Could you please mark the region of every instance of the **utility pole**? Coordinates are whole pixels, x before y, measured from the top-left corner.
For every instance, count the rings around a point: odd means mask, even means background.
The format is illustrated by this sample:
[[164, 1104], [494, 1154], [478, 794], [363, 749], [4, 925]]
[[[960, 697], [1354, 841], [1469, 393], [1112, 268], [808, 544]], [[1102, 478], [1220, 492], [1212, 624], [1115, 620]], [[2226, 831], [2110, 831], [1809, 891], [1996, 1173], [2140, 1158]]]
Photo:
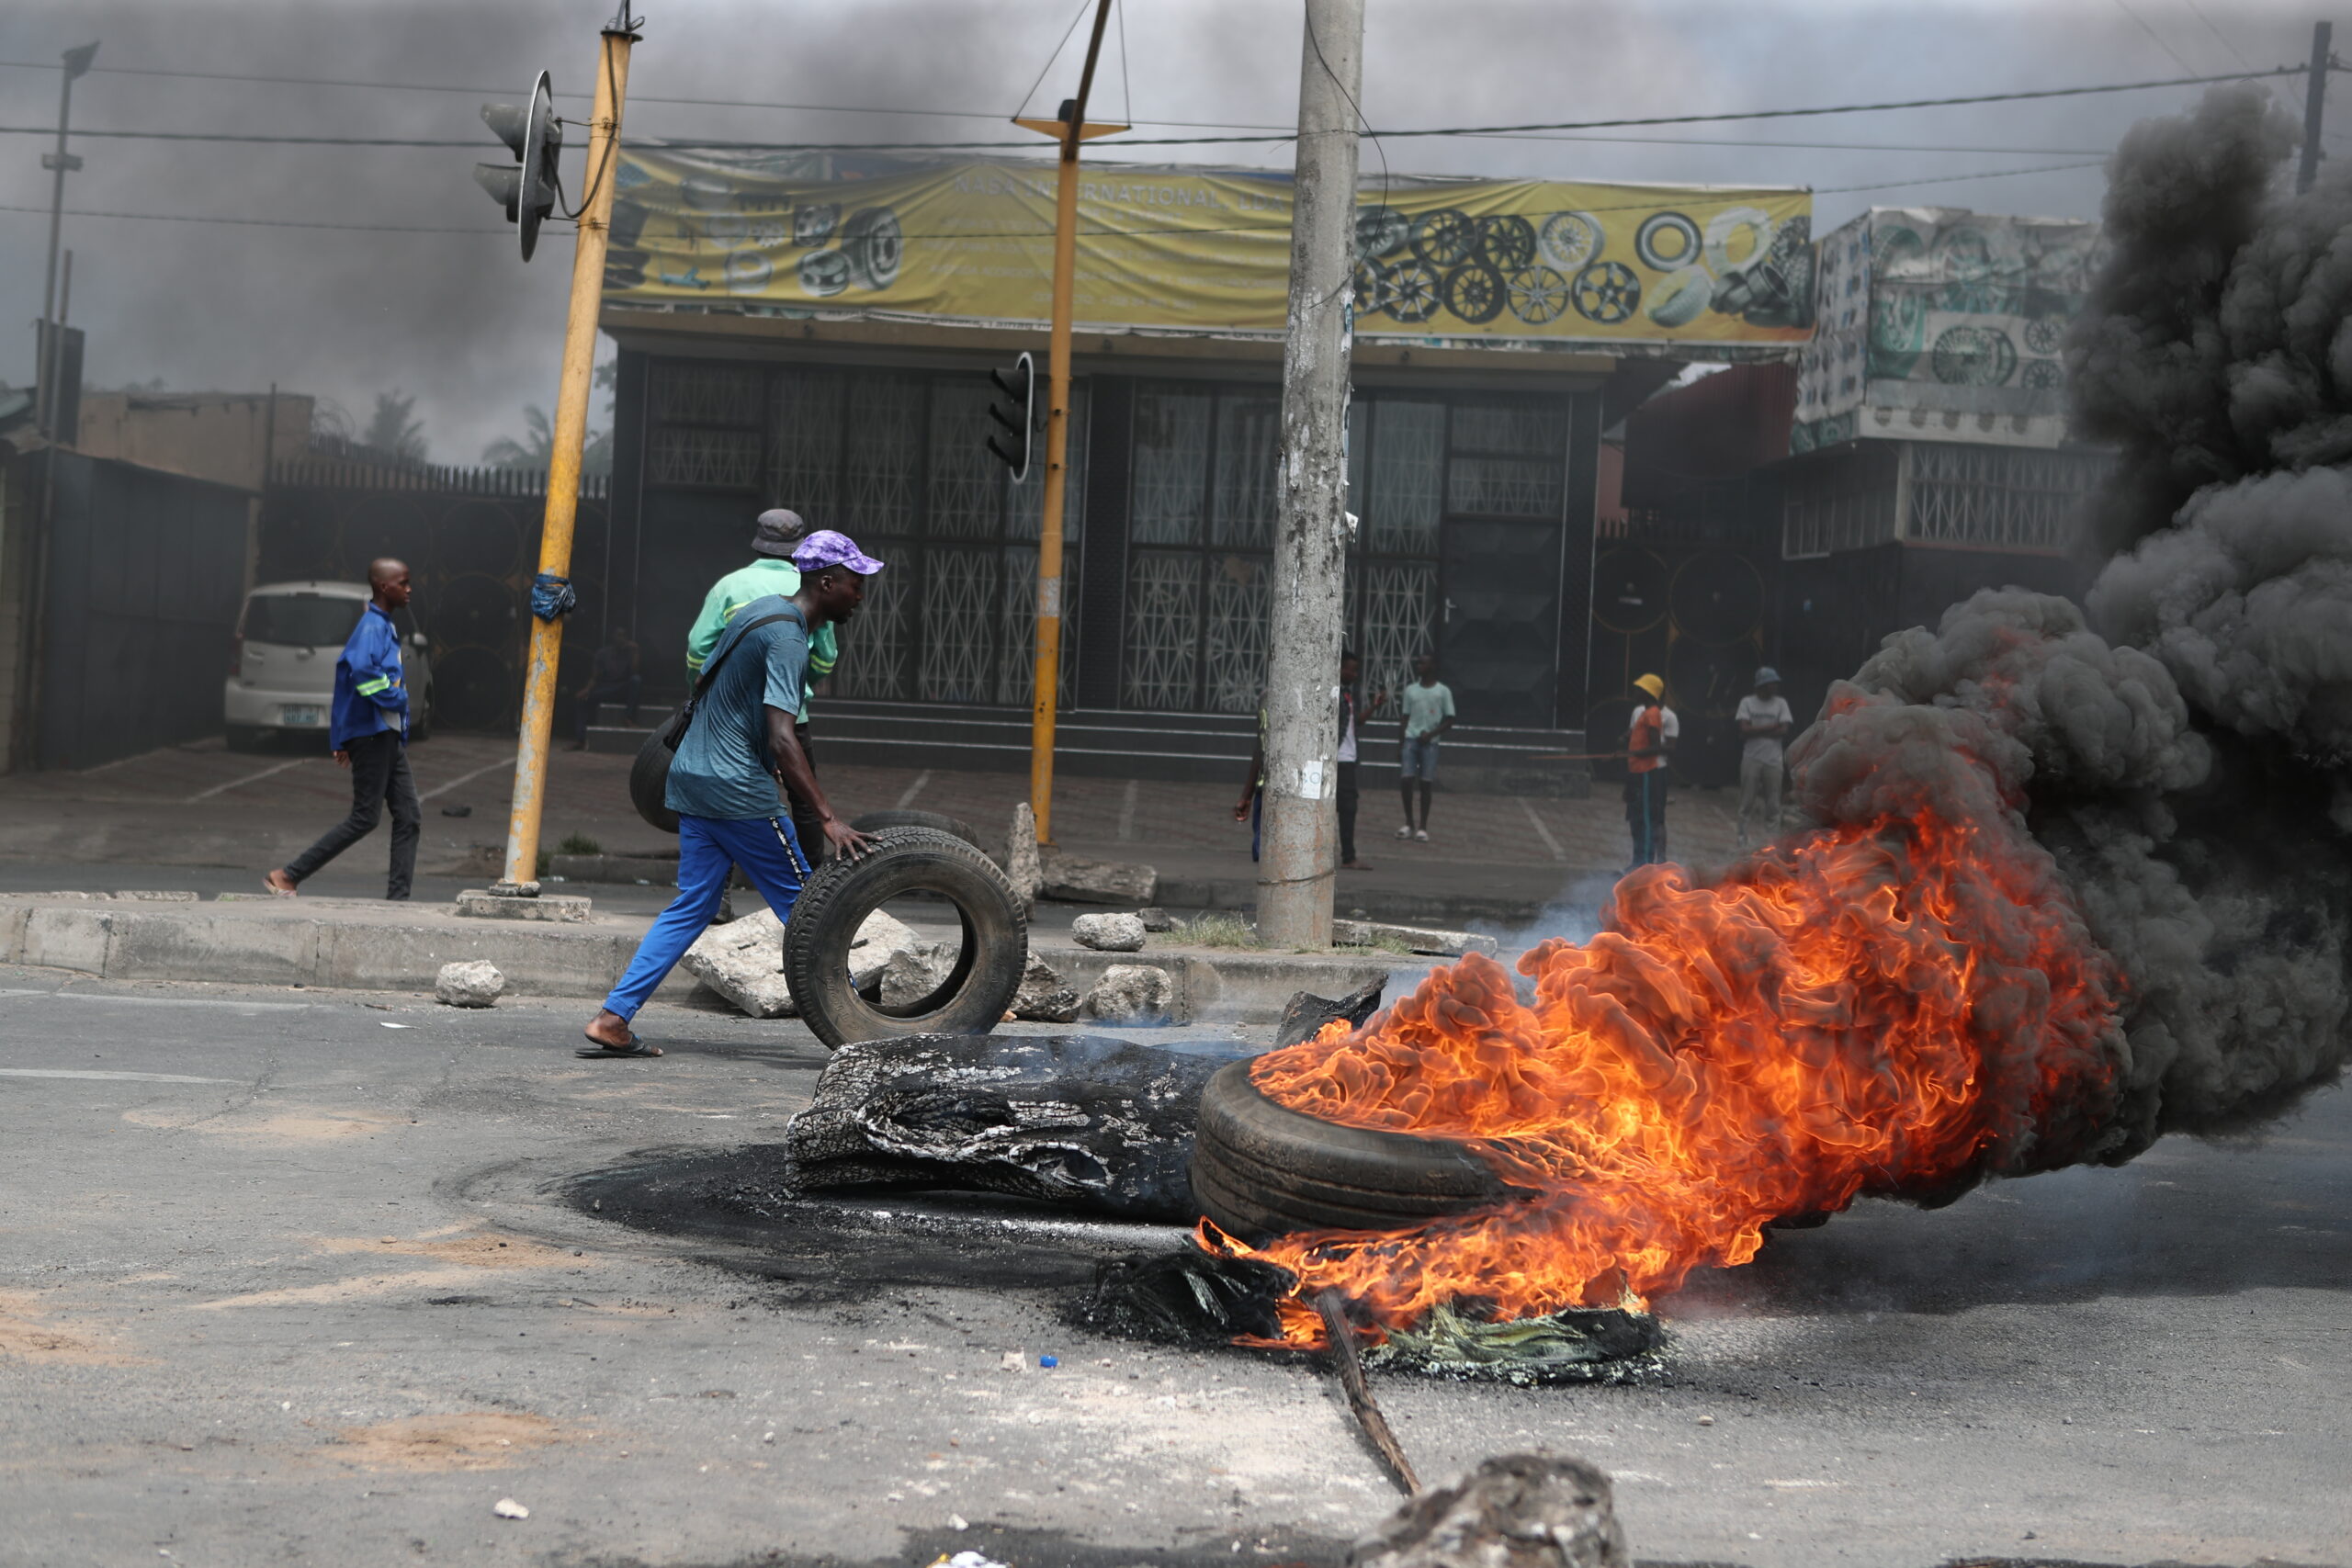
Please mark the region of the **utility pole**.
[[1352, 337], [1351, 292], [1358, 155], [1356, 106], [1362, 77], [1363, 0], [1306, 0], [1283, 377], [1278, 535], [1273, 559], [1258, 899], [1258, 939], [1267, 947], [1319, 949], [1329, 946], [1336, 867], [1336, 681], [1341, 649], [1346, 529], [1343, 445]]
[[[614, 204], [621, 118], [630, 56], [641, 22], [631, 14], [631, 0], [621, 0], [620, 9], [603, 30], [583, 175], [586, 188], [580, 215], [548, 478], [539, 565], [539, 579], [569, 598], [569, 577], [611, 214]], [[504, 868], [492, 893], [526, 897], [537, 895], [537, 865], [554, 705], [565, 602], [554, 615], [533, 614]]]
[[63, 51], [59, 123], [54, 152], [42, 155], [42, 167], [54, 172], [43, 304], [42, 363], [38, 367], [39, 425], [45, 434], [51, 431], [55, 408], [54, 382], [62, 354], [57, 307], [63, 194], [67, 174], [81, 169], [84, 161], [67, 150], [73, 83], [89, 71], [100, 44], [96, 42]]
[[1063, 595], [1064, 530], [1080, 147], [1084, 141], [1125, 130], [1125, 125], [1088, 123], [1085, 115], [1113, 0], [1099, 0], [1078, 92], [1053, 119], [1016, 117], [1013, 123], [1055, 138], [1059, 143], [1048, 370], [1046, 474], [1043, 488], [1035, 619], [1035, 659], [1033, 687], [1032, 807], [1039, 843], [1049, 843]]
[[2315, 22], [2309, 70], [2303, 141], [2296, 186], [2298, 193], [2308, 191], [2313, 185], [2322, 153], [2321, 144], [2327, 77], [2330, 66], [2331, 21]]

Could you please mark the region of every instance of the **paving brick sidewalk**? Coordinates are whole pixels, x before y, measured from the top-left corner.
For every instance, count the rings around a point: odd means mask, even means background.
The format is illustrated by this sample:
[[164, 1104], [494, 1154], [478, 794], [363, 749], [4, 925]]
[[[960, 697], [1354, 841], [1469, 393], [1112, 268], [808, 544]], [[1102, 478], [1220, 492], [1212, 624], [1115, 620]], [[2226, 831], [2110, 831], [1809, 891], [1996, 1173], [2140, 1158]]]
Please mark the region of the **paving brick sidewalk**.
[[[87, 863], [267, 868], [290, 858], [348, 809], [348, 778], [321, 753], [291, 750], [244, 755], [208, 741], [158, 750], [88, 772], [26, 774], [0, 780], [0, 856]], [[1585, 800], [1440, 793], [1433, 805], [1430, 843], [1397, 841], [1398, 802], [1385, 789], [1363, 797], [1358, 850], [1374, 869], [1341, 874], [1338, 907], [1393, 918], [1523, 919], [1566, 894], [1595, 903], [1625, 861], [1628, 840], [1619, 799], [1605, 786]], [[1236, 784], [1070, 777], [1057, 782], [1055, 840], [1077, 854], [1148, 861], [1198, 903], [1247, 907], [1254, 882], [1247, 828], [1230, 818]], [[481, 877], [494, 871], [504, 837], [514, 746], [495, 737], [446, 735], [415, 746], [412, 757], [425, 813], [421, 870], [445, 877]], [[1028, 788], [1024, 774], [824, 765], [820, 737], [820, 776], [849, 813], [906, 805], [962, 817], [984, 835], [1001, 835]], [[616, 854], [674, 854], [675, 840], [640, 822], [627, 803], [628, 757], [560, 750], [552, 761], [542, 845], [552, 849], [575, 833]], [[1668, 807], [1672, 847], [1703, 870], [1731, 858], [1734, 801], [1727, 791], [1679, 792]], [[338, 870], [380, 874], [386, 845], [381, 829], [338, 862]]]

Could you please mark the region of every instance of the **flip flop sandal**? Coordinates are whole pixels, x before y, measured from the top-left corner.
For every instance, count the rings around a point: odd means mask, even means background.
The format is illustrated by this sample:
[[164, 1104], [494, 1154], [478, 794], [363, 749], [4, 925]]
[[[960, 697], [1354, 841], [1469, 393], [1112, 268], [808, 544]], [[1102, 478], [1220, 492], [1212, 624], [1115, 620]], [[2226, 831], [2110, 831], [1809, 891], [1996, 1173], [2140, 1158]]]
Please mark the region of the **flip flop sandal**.
[[663, 1055], [660, 1047], [648, 1044], [632, 1032], [627, 1046], [612, 1046], [592, 1041], [592, 1048], [577, 1049], [575, 1054], [578, 1057], [591, 1059], [613, 1057], [658, 1057]]

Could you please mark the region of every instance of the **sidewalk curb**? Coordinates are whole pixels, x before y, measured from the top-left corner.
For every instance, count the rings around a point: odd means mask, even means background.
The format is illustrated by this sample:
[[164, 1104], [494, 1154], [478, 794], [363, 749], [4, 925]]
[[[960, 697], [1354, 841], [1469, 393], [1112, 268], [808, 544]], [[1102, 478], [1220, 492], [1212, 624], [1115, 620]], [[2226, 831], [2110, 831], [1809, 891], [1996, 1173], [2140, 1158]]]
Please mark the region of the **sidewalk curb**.
[[[449, 962], [487, 960], [500, 968], [512, 996], [601, 998], [626, 970], [647, 920], [597, 916], [579, 924], [470, 920], [435, 905], [396, 915], [367, 903], [127, 904], [54, 901], [0, 895], [0, 963], [56, 969], [115, 980], [167, 980], [432, 994], [439, 969]], [[1391, 998], [1419, 980], [1436, 961], [1336, 954], [1288, 954], [1150, 947], [1133, 953], [1106, 953], [1060, 943], [1036, 943], [1033, 950], [1082, 994], [1114, 963], [1165, 967], [1177, 984], [1179, 1022], [1260, 1023], [1274, 1021], [1297, 990], [1339, 998], [1382, 976], [1391, 976]], [[681, 967], [656, 992], [664, 1001], [689, 1002], [699, 987]]]

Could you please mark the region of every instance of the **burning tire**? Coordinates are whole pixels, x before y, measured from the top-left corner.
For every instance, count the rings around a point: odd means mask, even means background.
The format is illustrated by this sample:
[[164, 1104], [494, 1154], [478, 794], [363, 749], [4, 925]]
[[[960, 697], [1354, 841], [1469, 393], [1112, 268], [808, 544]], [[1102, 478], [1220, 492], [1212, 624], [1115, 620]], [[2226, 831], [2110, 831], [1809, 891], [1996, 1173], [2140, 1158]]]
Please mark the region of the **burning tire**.
[[[855, 860], [834, 859], [816, 868], [783, 933], [783, 968], [792, 995], [810, 1030], [829, 1046], [914, 1033], [986, 1033], [1001, 1021], [1019, 988], [1028, 956], [1026, 921], [1020, 898], [1000, 870], [974, 845], [952, 834], [923, 829], [885, 829], [877, 849]], [[853, 986], [849, 971], [849, 950], [865, 918], [887, 901], [911, 893], [935, 894], [956, 909], [962, 927], [961, 949], [933, 992], [903, 1005], [885, 1005], [877, 989], [863, 993]]]
[[1490, 1205], [1515, 1194], [1468, 1148], [1446, 1140], [1329, 1123], [1279, 1105], [1257, 1089], [1246, 1061], [1229, 1065], [1212, 1077], [1203, 1095], [1192, 1163], [1193, 1192], [1204, 1213], [1227, 1234], [1252, 1244], [1295, 1231], [1313, 1229], [1390, 1230]]

